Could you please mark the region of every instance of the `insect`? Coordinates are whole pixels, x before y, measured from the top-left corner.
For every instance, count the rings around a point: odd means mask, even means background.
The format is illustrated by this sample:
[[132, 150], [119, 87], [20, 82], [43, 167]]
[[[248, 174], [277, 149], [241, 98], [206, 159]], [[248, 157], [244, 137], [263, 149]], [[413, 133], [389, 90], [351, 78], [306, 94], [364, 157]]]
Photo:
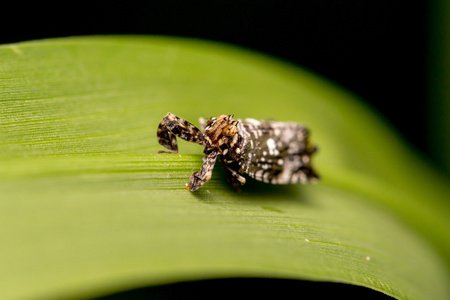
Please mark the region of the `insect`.
[[162, 120], [158, 127], [157, 134], [158, 142], [171, 151], [161, 151], [157, 153], [178, 153], [177, 137], [186, 141], [199, 144], [204, 147], [204, 153], [203, 164], [200, 171], [192, 173], [186, 188], [191, 191], [195, 191], [211, 178], [215, 163], [218, 158], [222, 165], [228, 172], [227, 180], [239, 191], [241, 185], [245, 184], [246, 180], [242, 175], [246, 173], [252, 178], [271, 184], [282, 184], [314, 182], [320, 178], [311, 166], [311, 155], [316, 152], [317, 148], [309, 143], [309, 133], [306, 127], [300, 124], [269, 121], [259, 121], [254, 119], [234, 120], [232, 115], [223, 115], [205, 120], [201, 117], [199, 121], [201, 130], [189, 122], [169, 112]]

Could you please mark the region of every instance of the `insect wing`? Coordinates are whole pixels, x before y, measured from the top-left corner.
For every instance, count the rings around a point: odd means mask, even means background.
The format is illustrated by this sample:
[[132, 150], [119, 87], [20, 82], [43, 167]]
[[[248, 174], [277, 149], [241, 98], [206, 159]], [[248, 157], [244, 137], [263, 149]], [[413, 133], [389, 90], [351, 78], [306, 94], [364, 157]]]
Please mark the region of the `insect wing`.
[[293, 123], [271, 122], [262, 122], [251, 119], [246, 119], [244, 123], [244, 128], [246, 132], [247, 142], [245, 153], [245, 159], [247, 162], [247, 172], [249, 176], [257, 180], [273, 184], [284, 184], [313, 181], [319, 178], [312, 168], [310, 163], [311, 159], [311, 155], [315, 152], [315, 148], [310, 145], [308, 140], [309, 132], [304, 126]]

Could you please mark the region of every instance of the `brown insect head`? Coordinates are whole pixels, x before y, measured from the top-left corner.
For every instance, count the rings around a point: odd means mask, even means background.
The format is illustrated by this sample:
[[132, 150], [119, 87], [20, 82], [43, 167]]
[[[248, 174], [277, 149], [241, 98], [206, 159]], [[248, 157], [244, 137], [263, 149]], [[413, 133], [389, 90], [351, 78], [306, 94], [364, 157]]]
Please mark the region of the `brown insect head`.
[[205, 138], [209, 145], [208, 149], [209, 148], [220, 148], [224, 144], [229, 144], [238, 133], [238, 129], [236, 125], [238, 121], [232, 119], [234, 115], [222, 115], [216, 118], [211, 118], [207, 120], [207, 125], [205, 129], [204, 134]]

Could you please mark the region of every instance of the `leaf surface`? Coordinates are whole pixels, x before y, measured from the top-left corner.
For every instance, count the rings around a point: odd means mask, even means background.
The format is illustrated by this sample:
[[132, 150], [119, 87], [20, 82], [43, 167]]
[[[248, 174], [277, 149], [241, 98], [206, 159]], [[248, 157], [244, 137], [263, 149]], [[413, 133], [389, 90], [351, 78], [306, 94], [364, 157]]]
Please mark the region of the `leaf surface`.
[[[446, 182], [423, 162], [372, 112], [350, 94], [304, 70], [249, 51], [209, 42], [159, 37], [91, 37], [48, 40], [0, 46], [0, 237], [3, 245], [0, 250], [0, 281], [6, 298], [76, 296], [91, 296], [127, 288], [186, 280], [235, 276], [252, 276], [334, 281], [366, 286], [403, 299], [444, 299], [450, 297], [448, 271], [450, 246]], [[201, 167], [202, 151], [201, 146], [180, 142], [180, 155], [155, 155], [161, 148], [156, 139], [157, 124], [168, 111], [197, 124], [197, 118], [229, 114], [239, 118], [273, 119], [306, 123], [320, 151], [314, 162], [323, 179], [318, 185], [272, 186], [250, 180], [241, 193], [235, 193], [227, 183], [220, 166], [216, 166], [212, 180], [194, 194], [183, 189], [191, 173]]]

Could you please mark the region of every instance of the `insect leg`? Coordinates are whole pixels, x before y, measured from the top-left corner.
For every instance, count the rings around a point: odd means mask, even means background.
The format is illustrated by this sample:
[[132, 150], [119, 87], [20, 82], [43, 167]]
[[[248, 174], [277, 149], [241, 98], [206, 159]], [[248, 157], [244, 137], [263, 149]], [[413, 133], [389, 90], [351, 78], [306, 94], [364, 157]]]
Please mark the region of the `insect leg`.
[[206, 124], [206, 120], [202, 117], [199, 118], [200, 130], [203, 132], [205, 130]]
[[163, 122], [161, 122], [158, 127], [157, 134], [157, 138], [159, 143], [166, 148], [172, 150], [170, 151], [163, 151], [165, 150], [158, 151], [158, 154], [163, 153], [170, 153], [174, 154], [178, 153], [178, 149], [176, 137], [172, 132], [168, 130], [165, 126]]
[[203, 145], [204, 143], [204, 137], [202, 132], [196, 127], [191, 123], [181, 118], [180, 118], [169, 112], [161, 121], [158, 127], [157, 134], [158, 142], [163, 146], [172, 151], [160, 151], [157, 153], [178, 153], [178, 148], [177, 144], [176, 137], [178, 137], [186, 141]]
[[218, 151], [214, 151], [209, 154], [209, 155], [204, 157], [203, 162], [202, 168], [201, 168], [200, 172], [193, 172], [191, 175], [189, 184], [185, 187], [190, 191], [194, 191], [198, 189], [199, 188], [211, 178], [213, 169], [218, 155]]
[[240, 186], [245, 184], [246, 183], [246, 179], [242, 176], [235, 170], [230, 167], [229, 165], [224, 162], [222, 158], [220, 158], [220, 162], [224, 169], [227, 170], [227, 179], [239, 193], [241, 191]]

